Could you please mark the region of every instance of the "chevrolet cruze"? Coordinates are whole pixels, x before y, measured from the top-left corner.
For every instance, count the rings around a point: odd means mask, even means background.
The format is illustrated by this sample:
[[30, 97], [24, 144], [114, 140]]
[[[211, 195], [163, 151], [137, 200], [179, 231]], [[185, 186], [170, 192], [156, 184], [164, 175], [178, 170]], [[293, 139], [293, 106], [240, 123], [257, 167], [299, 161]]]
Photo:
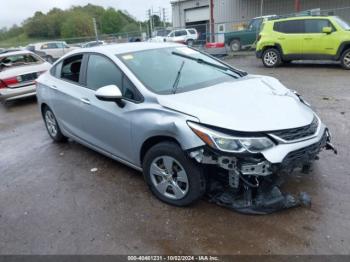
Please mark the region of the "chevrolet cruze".
[[69, 138], [131, 167], [143, 172], [146, 181], [154, 195], [164, 202], [179, 206], [186, 206], [198, 200], [207, 192], [219, 203], [241, 211], [260, 212], [283, 206], [294, 205], [295, 202], [277, 190], [279, 174], [289, 173], [296, 168], [309, 166], [323, 148], [331, 148], [330, 135], [326, 126], [300, 95], [286, 88], [275, 78], [248, 74], [201, 52], [179, 44], [161, 43], [127, 43], [76, 50], [63, 57], [55, 63], [50, 71], [42, 75], [37, 81], [37, 95], [41, 112], [49, 134], [54, 141], [61, 142]]

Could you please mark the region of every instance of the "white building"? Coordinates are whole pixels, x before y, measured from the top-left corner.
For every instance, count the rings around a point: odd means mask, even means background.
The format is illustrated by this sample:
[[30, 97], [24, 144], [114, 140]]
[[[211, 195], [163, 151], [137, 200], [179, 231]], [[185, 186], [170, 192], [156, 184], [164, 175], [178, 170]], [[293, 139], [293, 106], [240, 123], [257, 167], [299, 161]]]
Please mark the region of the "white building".
[[175, 0], [171, 2], [172, 6], [172, 19], [174, 27], [194, 27], [199, 31], [204, 39], [206, 34], [210, 32], [221, 33], [237, 30], [252, 18], [263, 15], [273, 15], [271, 14], [283, 15], [290, 14], [299, 11], [320, 8], [323, 14], [337, 15], [350, 22], [350, 0]]

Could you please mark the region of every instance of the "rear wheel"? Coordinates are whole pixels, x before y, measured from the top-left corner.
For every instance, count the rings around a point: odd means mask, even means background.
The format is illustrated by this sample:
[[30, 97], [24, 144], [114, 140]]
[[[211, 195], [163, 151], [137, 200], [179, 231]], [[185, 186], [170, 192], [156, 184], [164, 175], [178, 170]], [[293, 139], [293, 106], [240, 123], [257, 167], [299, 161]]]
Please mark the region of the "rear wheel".
[[187, 39], [187, 43], [186, 41], [187, 46], [192, 47], [194, 44], [194, 40], [193, 39], [189, 39], [188, 41]]
[[155, 196], [162, 201], [169, 204], [179, 206], [186, 206], [193, 203], [202, 197], [205, 192], [206, 186], [206, 179], [200, 166], [199, 166], [186, 155], [178, 145], [172, 142], [162, 142], [152, 147], [146, 154], [143, 163], [143, 172], [147, 183], [150, 189]]
[[67, 140], [67, 139], [62, 133], [59, 127], [55, 116], [51, 109], [47, 107], [45, 107], [43, 114], [45, 125], [50, 136], [55, 142], [63, 142]]
[[350, 49], [348, 49], [342, 54], [341, 59], [341, 63], [344, 69], [349, 70], [350, 70]]
[[241, 44], [240, 40], [236, 39], [232, 40], [230, 43], [230, 47], [231, 51], [236, 52], [241, 50]]
[[265, 50], [262, 57], [262, 61], [265, 67], [272, 68], [274, 67], [278, 67], [281, 63], [281, 56], [280, 52], [276, 49], [274, 48], [270, 48], [266, 50]]

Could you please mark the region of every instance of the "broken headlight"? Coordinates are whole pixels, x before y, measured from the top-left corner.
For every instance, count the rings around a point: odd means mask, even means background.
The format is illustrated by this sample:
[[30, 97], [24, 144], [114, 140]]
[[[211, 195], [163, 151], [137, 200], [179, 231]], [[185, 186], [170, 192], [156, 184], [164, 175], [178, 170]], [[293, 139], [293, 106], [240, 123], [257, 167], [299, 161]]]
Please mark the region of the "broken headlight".
[[222, 133], [192, 122], [187, 122], [192, 131], [208, 145], [216, 149], [227, 152], [238, 153], [250, 152], [251, 153], [258, 153], [274, 146], [274, 144], [269, 138], [265, 137], [240, 137], [232, 136]]

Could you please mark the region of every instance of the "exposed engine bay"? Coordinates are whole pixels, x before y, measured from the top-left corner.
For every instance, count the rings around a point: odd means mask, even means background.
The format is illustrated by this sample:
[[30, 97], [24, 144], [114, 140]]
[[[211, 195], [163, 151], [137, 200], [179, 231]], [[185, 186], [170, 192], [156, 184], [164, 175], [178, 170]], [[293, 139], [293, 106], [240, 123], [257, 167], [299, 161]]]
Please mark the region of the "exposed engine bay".
[[330, 135], [327, 129], [321, 140], [317, 143], [307, 147], [289, 153], [280, 164], [272, 164], [264, 158], [262, 154], [229, 154], [225, 155], [221, 152], [216, 151], [209, 147], [200, 148], [189, 153], [190, 157], [194, 159], [205, 166], [206, 171], [209, 183], [207, 191], [207, 196], [210, 202], [226, 207], [238, 212], [248, 214], [266, 214], [293, 207], [311, 205], [311, 198], [307, 193], [302, 192], [297, 196], [281, 192], [280, 187], [287, 180], [288, 176], [297, 168], [301, 168], [303, 173], [307, 173], [310, 169], [311, 165], [314, 160], [318, 160], [318, 155], [322, 149], [333, 150], [336, 155], [338, 153], [330, 141]]

